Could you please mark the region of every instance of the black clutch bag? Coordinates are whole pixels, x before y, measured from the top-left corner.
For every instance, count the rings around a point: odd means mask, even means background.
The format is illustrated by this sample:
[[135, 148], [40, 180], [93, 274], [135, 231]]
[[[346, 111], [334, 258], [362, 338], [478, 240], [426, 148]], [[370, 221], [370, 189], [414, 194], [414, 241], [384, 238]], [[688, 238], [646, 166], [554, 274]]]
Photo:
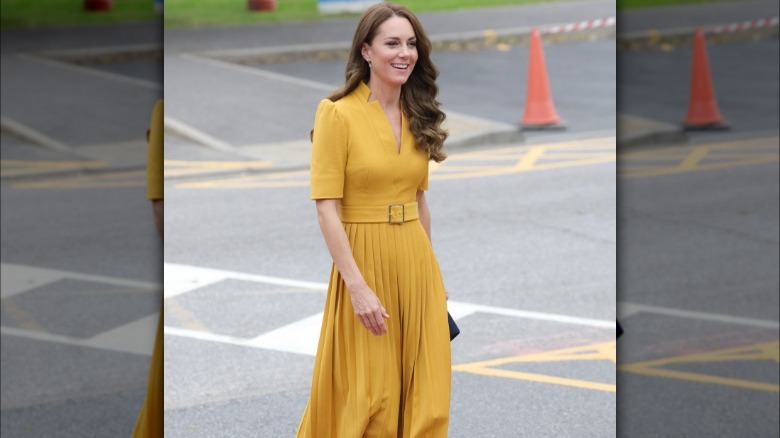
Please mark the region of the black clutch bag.
[[460, 330], [459, 328], [452, 317], [448, 311], [448, 319], [450, 338], [451, 342], [459, 333], [460, 335]]

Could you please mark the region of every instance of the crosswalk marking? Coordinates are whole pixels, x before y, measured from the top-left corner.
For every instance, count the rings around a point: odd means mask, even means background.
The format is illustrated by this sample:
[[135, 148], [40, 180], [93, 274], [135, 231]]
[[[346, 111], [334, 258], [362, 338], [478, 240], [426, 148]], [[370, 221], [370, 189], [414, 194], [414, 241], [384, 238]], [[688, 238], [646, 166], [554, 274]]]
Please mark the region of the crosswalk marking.
[[160, 285], [156, 283], [52, 269], [16, 264], [0, 263], [0, 287], [3, 309], [20, 322], [19, 327], [0, 326], [0, 331], [2, 335], [77, 346], [145, 355], [151, 355], [159, 314], [149, 315], [86, 339], [49, 333], [26, 312], [18, 308], [14, 303], [13, 298], [27, 291], [45, 286], [63, 280], [78, 280], [132, 288], [142, 293], [159, 293]]
[[[166, 325], [164, 330], [166, 335], [185, 337], [204, 341], [222, 343], [251, 348], [259, 348], [314, 356], [316, 352], [323, 312], [320, 312], [257, 336], [253, 338], [242, 338], [213, 333], [207, 331]], [[165, 290], [166, 306], [171, 299], [200, 289], [224, 280], [241, 280], [325, 292], [328, 284], [276, 277], [170, 263], [165, 263]], [[449, 300], [448, 309], [455, 320], [477, 313], [482, 313], [528, 319], [601, 328], [615, 331], [615, 322], [602, 320], [476, 304]]]

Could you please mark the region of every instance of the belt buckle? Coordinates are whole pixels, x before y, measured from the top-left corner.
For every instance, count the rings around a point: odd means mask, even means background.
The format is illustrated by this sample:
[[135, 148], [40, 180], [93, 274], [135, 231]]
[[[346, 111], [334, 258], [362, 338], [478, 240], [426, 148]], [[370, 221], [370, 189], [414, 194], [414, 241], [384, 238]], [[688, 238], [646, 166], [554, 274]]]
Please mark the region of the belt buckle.
[[[390, 204], [388, 208], [388, 220], [389, 224], [403, 224], [405, 221], [405, 204]], [[398, 217], [400, 212], [400, 220]], [[401, 207], [399, 212], [398, 207]]]

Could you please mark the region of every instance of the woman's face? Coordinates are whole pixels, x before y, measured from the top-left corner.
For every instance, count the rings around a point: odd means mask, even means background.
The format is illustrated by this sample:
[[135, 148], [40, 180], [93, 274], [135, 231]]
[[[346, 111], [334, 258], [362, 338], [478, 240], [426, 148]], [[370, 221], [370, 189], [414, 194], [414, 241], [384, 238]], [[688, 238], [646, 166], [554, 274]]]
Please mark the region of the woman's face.
[[362, 53], [364, 59], [371, 62], [371, 79], [380, 81], [388, 85], [399, 86], [405, 84], [411, 74], [418, 57], [416, 37], [411, 23], [405, 18], [397, 16], [393, 16], [380, 25], [371, 45], [364, 43]]

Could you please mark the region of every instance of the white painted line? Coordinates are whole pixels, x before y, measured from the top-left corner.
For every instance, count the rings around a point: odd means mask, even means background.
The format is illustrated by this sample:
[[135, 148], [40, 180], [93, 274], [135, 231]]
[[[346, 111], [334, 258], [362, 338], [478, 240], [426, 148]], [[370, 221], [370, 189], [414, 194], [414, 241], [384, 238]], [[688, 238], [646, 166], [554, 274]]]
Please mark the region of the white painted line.
[[11, 119], [4, 116], [0, 116], [0, 125], [3, 130], [7, 130], [15, 135], [42, 147], [74, 155], [83, 158], [89, 158], [75, 149], [38, 131], [31, 128], [17, 121]]
[[[90, 339], [82, 339], [48, 333], [8, 327], [0, 327], [0, 335], [23, 338], [74, 346], [145, 355], [151, 355], [154, 341], [154, 330], [149, 334], [149, 330], [142, 330], [142, 326], [148, 325], [147, 317], [123, 327], [130, 329], [130, 333], [122, 333], [114, 331], [107, 332]], [[122, 344], [131, 336], [137, 337], [142, 334], [144, 338], [133, 339], [130, 344]], [[159, 316], [153, 316], [155, 324]]]
[[[323, 314], [319, 313], [250, 339], [166, 326], [164, 332], [169, 335], [239, 346], [310, 355], [315, 356]], [[232, 279], [290, 287], [326, 291], [328, 284], [260, 275], [171, 263], [165, 263], [165, 298], [184, 294], [223, 280]], [[476, 313], [483, 313], [528, 319], [609, 329], [616, 329], [615, 321], [609, 321], [483, 305], [449, 300], [447, 306], [453, 318], [458, 320]]]
[[776, 329], [780, 328], [780, 323], [776, 321], [758, 319], [694, 311], [631, 303], [623, 302], [618, 303], [619, 314], [619, 318], [623, 319], [629, 316], [644, 312], [684, 318], [719, 322], [724, 323], [744, 325], [762, 328]]
[[147, 290], [151, 292], [158, 292], [161, 286], [155, 283], [104, 276], [85, 274], [67, 271], [4, 263], [0, 263], [0, 275], [2, 279], [2, 297], [10, 296], [62, 279], [71, 279], [92, 282], [106, 283], [111, 285], [124, 286]]
[[569, 324], [611, 329], [616, 329], [616, 322], [612, 320], [607, 321], [587, 318], [575, 317], [564, 315], [540, 312], [520, 310], [498, 307], [475, 304], [467, 304], [474, 307], [475, 312], [479, 312], [500, 315], [516, 317], [520, 318], [554, 322]]
[[132, 353], [144, 355], [151, 355], [154, 347], [157, 325], [159, 321], [159, 314], [154, 314], [105, 332], [85, 341], [84, 345], [94, 348]]
[[246, 66], [224, 61], [202, 57], [190, 54], [182, 54], [181, 57], [221, 68], [270, 79], [315, 89], [328, 92], [332, 92], [340, 87], [337, 85], [330, 85], [268, 71], [253, 67]]
[[0, 293], [3, 299], [10, 297], [30, 289], [41, 287], [59, 280], [63, 278], [62, 273], [25, 266], [8, 265], [4, 263], [0, 265]]
[[197, 143], [215, 150], [232, 152], [240, 154], [241, 152], [233, 146], [204, 132], [197, 129], [190, 125], [166, 115], [164, 118], [164, 127], [183, 137], [191, 140]]
[[164, 263], [165, 285], [165, 298], [183, 294], [220, 281], [228, 279], [240, 280], [298, 288], [327, 291], [327, 283], [320, 283], [296, 280], [223, 270], [170, 263]]
[[251, 339], [238, 338], [229, 336], [194, 330], [165, 326], [164, 329], [164, 334], [169, 335], [183, 337], [205, 341], [220, 343], [245, 347], [250, 347], [259, 348], [251, 344]]
[[316, 355], [323, 316], [323, 313], [319, 313], [296, 322], [266, 333], [250, 341], [252, 346], [286, 352], [311, 355], [312, 356]]
[[87, 67], [69, 63], [42, 58], [24, 54], [16, 55], [29, 61], [35, 62], [62, 69], [66, 69], [71, 71], [94, 76], [115, 81], [123, 82], [129, 84], [155, 90], [162, 90], [163, 88], [161, 84], [141, 79]]

